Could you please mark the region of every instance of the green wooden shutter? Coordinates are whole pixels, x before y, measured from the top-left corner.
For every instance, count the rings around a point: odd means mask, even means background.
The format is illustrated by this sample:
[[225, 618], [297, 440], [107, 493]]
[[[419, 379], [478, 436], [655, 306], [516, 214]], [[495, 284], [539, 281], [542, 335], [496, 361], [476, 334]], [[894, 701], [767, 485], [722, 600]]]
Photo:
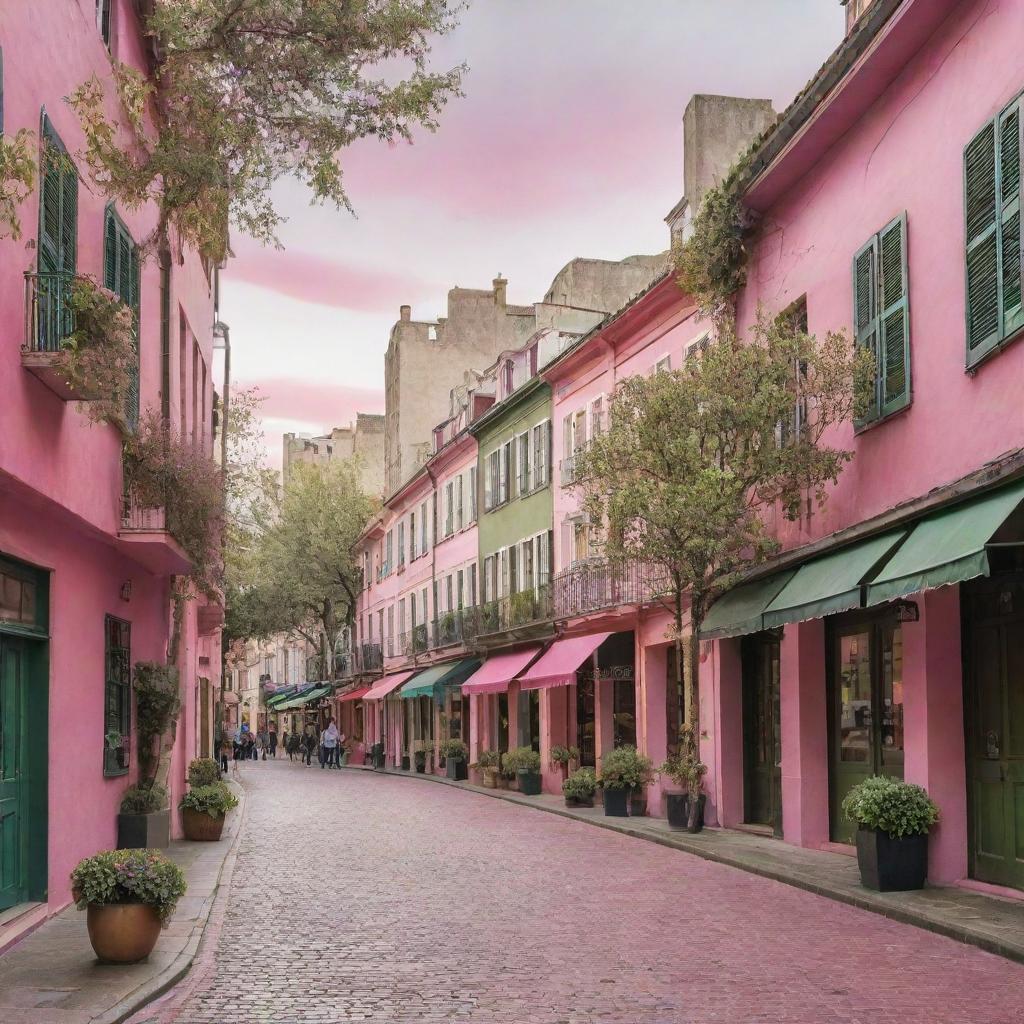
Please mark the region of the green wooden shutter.
[[[857, 345], [865, 347], [874, 354], [876, 365], [876, 381], [881, 377], [877, 299], [878, 236], [873, 236], [855, 255], [853, 263], [854, 325]], [[866, 422], [877, 417], [881, 406], [877, 382], [874, 401], [861, 422]]]
[[126, 411], [128, 424], [133, 431], [138, 427], [140, 404], [140, 335], [141, 328], [140, 311], [140, 294], [141, 288], [139, 255], [137, 246], [131, 244], [128, 260], [130, 286], [126, 300], [132, 309], [135, 323], [135, 352], [136, 358], [132, 386], [127, 397], [127, 407]]
[[41, 129], [42, 161], [43, 171], [40, 191], [39, 234], [39, 273], [52, 273], [61, 269], [60, 235], [62, 194], [60, 164], [58, 157], [60, 143], [51, 126], [47, 116], [43, 113]]
[[1020, 213], [1021, 139], [1021, 119], [1019, 102], [1015, 102], [999, 116], [999, 144], [1000, 243], [999, 249], [1000, 273], [1001, 337], [1006, 338], [1024, 324], [1024, 311], [1021, 300], [1021, 220]]
[[104, 242], [104, 285], [108, 290], [116, 292], [117, 288], [118, 224], [112, 210], [108, 208], [105, 217]]
[[966, 147], [965, 154], [966, 271], [967, 277], [967, 365], [971, 366], [997, 344], [1000, 332], [998, 251], [999, 237], [996, 227], [996, 144], [995, 121], [987, 124]]
[[878, 298], [880, 337], [879, 349], [880, 411], [883, 416], [904, 407], [910, 401], [910, 353], [906, 219], [904, 214], [882, 229], [878, 237], [879, 267]]
[[120, 298], [132, 311], [135, 324], [135, 345], [136, 363], [130, 388], [124, 398], [125, 423], [132, 431], [137, 427], [139, 415], [139, 322], [140, 269], [138, 249], [126, 228], [112, 208], [107, 208], [104, 235], [104, 284]]

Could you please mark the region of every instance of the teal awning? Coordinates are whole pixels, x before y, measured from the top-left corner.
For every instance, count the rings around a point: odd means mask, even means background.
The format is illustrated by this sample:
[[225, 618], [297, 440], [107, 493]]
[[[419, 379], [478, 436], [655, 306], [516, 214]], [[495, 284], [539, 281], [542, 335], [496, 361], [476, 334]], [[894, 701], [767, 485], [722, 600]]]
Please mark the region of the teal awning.
[[792, 578], [796, 571], [791, 569], [752, 582], [739, 585], [728, 591], [714, 603], [705, 617], [700, 633], [701, 639], [716, 639], [741, 636], [757, 632], [764, 628], [763, 615], [766, 608]]
[[459, 687], [481, 667], [482, 660], [478, 658], [467, 658], [448, 665], [448, 672], [434, 683], [434, 698], [439, 705], [444, 703], [446, 689], [453, 689]]
[[281, 694], [274, 694], [266, 700], [266, 707], [269, 709], [275, 709], [285, 702], [295, 698], [296, 695], [294, 690], [290, 690]]
[[278, 711], [282, 711], [295, 709], [303, 706], [312, 701], [317, 700], [329, 694], [332, 688], [329, 686], [318, 686], [276, 706], [271, 710]]
[[899, 529], [864, 540], [808, 562], [800, 567], [791, 579], [765, 609], [763, 619], [765, 629], [821, 617], [861, 607], [861, 588], [907, 536], [907, 530]]
[[433, 697], [435, 684], [446, 674], [453, 664], [449, 663], [433, 665], [416, 674], [403, 685], [398, 695], [403, 699], [412, 699], [420, 697]]
[[1024, 480], [928, 516], [914, 526], [908, 538], [883, 567], [868, 587], [867, 604], [873, 605], [925, 590], [989, 575], [990, 569], [986, 547], [998, 530], [1024, 499]]

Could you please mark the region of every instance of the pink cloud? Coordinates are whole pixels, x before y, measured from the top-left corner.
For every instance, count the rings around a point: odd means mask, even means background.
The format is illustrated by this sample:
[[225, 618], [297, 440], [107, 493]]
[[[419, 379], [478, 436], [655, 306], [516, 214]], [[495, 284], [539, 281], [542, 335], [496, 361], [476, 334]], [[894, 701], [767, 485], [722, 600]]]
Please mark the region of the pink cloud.
[[235, 386], [241, 388], [256, 386], [264, 398], [260, 415], [265, 419], [278, 419], [308, 423], [311, 429], [327, 430], [335, 426], [342, 427], [354, 422], [357, 413], [384, 413], [384, 390], [362, 388], [281, 377], [268, 377], [237, 382]]
[[365, 312], [378, 312], [395, 308], [399, 302], [414, 302], [431, 294], [431, 287], [413, 276], [348, 265], [317, 254], [290, 247], [285, 252], [242, 240], [229, 266], [231, 280], [240, 280], [301, 301]]

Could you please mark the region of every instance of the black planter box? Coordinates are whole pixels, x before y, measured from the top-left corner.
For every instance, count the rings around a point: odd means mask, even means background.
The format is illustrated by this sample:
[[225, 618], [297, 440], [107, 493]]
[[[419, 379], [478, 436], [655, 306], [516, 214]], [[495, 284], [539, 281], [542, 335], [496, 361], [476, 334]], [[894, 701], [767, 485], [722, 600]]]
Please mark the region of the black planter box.
[[582, 799], [573, 798], [569, 797], [565, 797], [565, 807], [578, 808], [584, 807], [591, 808], [594, 806], [594, 798]]
[[928, 855], [928, 835], [913, 835], [896, 838], [880, 830], [859, 828], [856, 837], [857, 857], [862, 883], [865, 887], [878, 891], [906, 891], [923, 889], [927, 875]]
[[415, 757], [415, 773], [426, 774], [426, 759], [425, 755], [416, 754]]
[[446, 775], [448, 779], [459, 781], [464, 781], [468, 779], [468, 766], [464, 760], [456, 760], [452, 758], [446, 759]]
[[383, 743], [375, 743], [371, 749], [371, 757], [374, 770], [382, 770], [385, 766], [385, 762], [384, 747]]
[[170, 842], [169, 829], [169, 809], [147, 814], [117, 814], [117, 849], [126, 849], [167, 848]]
[[629, 790], [624, 788], [606, 788], [604, 792], [604, 808], [606, 816], [628, 817]]
[[406, 755], [401, 757], [401, 770], [406, 771], [410, 771], [410, 758]]
[[529, 771], [525, 769], [518, 769], [517, 776], [520, 794], [529, 795], [540, 795], [542, 787], [542, 774]]
[[[671, 793], [666, 795], [667, 807], [667, 817], [670, 828], [677, 830], [689, 830], [689, 822], [690, 800], [689, 794], [679, 794]], [[695, 827], [692, 831], [697, 832], [703, 829], [706, 794], [700, 794]]]

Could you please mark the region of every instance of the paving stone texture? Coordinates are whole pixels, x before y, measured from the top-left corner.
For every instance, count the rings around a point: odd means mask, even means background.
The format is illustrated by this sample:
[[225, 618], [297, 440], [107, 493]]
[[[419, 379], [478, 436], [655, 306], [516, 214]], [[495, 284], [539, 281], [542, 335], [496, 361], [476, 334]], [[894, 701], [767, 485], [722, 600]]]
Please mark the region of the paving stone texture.
[[476, 1024], [934, 1024], [1019, 1024], [1024, 1018], [1024, 966], [956, 941], [726, 865], [460, 789], [366, 772], [325, 771], [269, 761], [244, 773], [249, 807], [230, 890], [187, 982], [133, 1019], [140, 1024], [315, 1024], [472, 1021]]

